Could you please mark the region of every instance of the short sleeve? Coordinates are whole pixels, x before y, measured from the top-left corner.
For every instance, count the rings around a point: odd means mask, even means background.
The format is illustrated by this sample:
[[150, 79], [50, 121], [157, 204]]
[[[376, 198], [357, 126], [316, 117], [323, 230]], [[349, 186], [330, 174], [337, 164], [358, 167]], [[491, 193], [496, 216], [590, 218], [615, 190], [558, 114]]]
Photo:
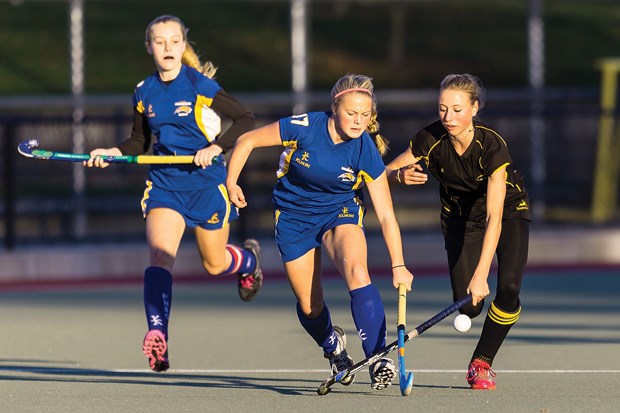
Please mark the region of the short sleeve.
[[484, 151], [481, 160], [483, 172], [486, 176], [491, 176], [498, 168], [512, 163], [513, 162], [506, 143], [500, 135], [493, 131], [489, 131], [490, 133], [485, 139], [483, 147]]
[[368, 133], [364, 132], [360, 139], [363, 139], [362, 144], [362, 153], [360, 159], [360, 163], [359, 167], [361, 175], [366, 183], [367, 182], [377, 179], [385, 170], [385, 165], [378, 149]]

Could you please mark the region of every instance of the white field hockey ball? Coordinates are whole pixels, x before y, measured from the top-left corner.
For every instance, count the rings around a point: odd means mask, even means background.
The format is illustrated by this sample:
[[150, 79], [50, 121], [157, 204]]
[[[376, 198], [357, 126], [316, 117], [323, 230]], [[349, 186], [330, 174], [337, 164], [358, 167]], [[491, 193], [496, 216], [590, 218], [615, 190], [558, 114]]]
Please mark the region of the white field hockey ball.
[[454, 320], [454, 328], [459, 332], [466, 332], [470, 329], [471, 325], [471, 320], [467, 315], [463, 314], [459, 314]]

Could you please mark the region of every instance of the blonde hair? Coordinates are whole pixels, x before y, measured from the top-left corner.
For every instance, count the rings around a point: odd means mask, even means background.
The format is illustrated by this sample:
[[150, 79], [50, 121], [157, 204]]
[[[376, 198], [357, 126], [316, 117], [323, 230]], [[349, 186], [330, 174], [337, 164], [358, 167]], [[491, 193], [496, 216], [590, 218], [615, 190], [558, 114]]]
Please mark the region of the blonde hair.
[[187, 35], [189, 30], [185, 25], [180, 18], [170, 15], [162, 15], [153, 20], [146, 28], [145, 39], [145, 44], [149, 45], [151, 41], [151, 32], [154, 25], [161, 23], [173, 22], [177, 23], [180, 27], [183, 35], [183, 39], [186, 43], [186, 48], [182, 57], [182, 63], [199, 71], [209, 78], [214, 78], [217, 68], [212, 62], [208, 61], [203, 63], [190, 43], [187, 38]]
[[369, 122], [367, 128], [367, 132], [372, 136], [377, 147], [381, 155], [386, 154], [390, 143], [386, 138], [379, 134], [380, 125], [377, 119], [377, 105], [376, 98], [374, 94], [374, 87], [372, 82], [372, 78], [363, 75], [351, 74], [347, 74], [336, 82], [331, 91], [332, 105], [332, 109], [335, 113], [343, 97], [346, 93], [364, 93], [370, 95], [372, 102], [372, 110]]
[[448, 89], [462, 91], [468, 95], [472, 104], [478, 101], [478, 112], [484, 107], [486, 96], [486, 92], [481, 80], [477, 77], [466, 72], [465, 74], [449, 74], [443, 79], [440, 85], [440, 92]]

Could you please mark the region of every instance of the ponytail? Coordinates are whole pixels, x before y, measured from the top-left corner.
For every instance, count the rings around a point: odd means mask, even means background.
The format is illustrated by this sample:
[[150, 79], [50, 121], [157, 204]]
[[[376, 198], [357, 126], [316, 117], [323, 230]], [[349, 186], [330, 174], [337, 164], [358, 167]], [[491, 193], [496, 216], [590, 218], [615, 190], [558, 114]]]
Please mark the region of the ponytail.
[[188, 66], [194, 68], [202, 73], [206, 76], [212, 79], [217, 71], [217, 67], [214, 66], [212, 62], [208, 61], [204, 63], [201, 62], [200, 59], [191, 45], [187, 42], [185, 50], [182, 57], [182, 62]]
[[383, 136], [379, 132], [379, 128], [380, 126], [377, 117], [376, 105], [373, 104], [373, 109], [369, 123], [367, 127], [367, 131], [373, 139], [379, 151], [382, 156], [386, 154], [389, 148], [389, 141]]

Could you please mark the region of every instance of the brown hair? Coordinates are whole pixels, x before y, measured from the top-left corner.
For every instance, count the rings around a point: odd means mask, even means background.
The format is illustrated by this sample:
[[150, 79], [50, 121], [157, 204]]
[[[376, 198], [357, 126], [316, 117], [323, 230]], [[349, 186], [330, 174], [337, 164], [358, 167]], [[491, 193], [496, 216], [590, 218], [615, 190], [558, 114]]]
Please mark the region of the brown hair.
[[478, 112], [484, 107], [486, 96], [486, 92], [481, 80], [477, 77], [467, 73], [465, 74], [449, 74], [443, 79], [440, 85], [440, 92], [447, 89], [458, 90], [466, 93], [469, 97], [472, 104], [478, 101]]
[[384, 155], [388, 149], [389, 142], [386, 138], [379, 134], [380, 125], [377, 119], [377, 105], [376, 98], [374, 94], [374, 87], [372, 82], [372, 78], [363, 75], [351, 74], [347, 74], [336, 82], [331, 91], [332, 104], [332, 108], [334, 112], [340, 103], [343, 95], [350, 92], [366, 93], [372, 98], [372, 110], [369, 123], [367, 127], [367, 131], [372, 136], [381, 155]]
[[186, 43], [186, 48], [182, 57], [182, 62], [188, 66], [192, 67], [201, 72], [206, 76], [210, 78], [214, 78], [217, 69], [211, 61], [202, 62], [192, 46], [187, 39], [187, 35], [189, 30], [182, 21], [178, 17], [170, 15], [162, 15], [153, 20], [146, 28], [145, 39], [145, 44], [150, 44], [152, 27], [157, 24], [161, 23], [174, 22], [179, 24], [183, 35], [183, 39]]

